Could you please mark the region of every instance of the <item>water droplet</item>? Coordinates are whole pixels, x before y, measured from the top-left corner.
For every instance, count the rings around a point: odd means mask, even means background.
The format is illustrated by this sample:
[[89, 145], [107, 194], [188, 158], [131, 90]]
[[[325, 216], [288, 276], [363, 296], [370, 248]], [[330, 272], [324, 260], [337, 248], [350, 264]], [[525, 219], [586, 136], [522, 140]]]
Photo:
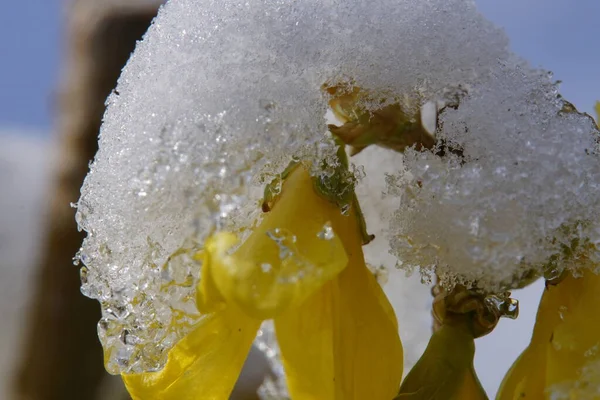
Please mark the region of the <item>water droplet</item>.
[[129, 344], [128, 341], [129, 331], [126, 329], [125, 329], [121, 332], [120, 339], [123, 344]]
[[[80, 269], [80, 278], [82, 285], [86, 285], [88, 282], [88, 275], [89, 271], [87, 267], [86, 268], [85, 266]], [[78, 265], [78, 264], [79, 263], [75, 264]]]
[[508, 297], [511, 294], [505, 294], [503, 295], [489, 295], [484, 299], [485, 303], [491, 310], [494, 314], [500, 317], [504, 317], [512, 319], [517, 319], [519, 312], [519, 305], [518, 300]]
[[432, 273], [431, 271], [423, 270], [422, 269], [420, 280], [422, 284], [427, 285], [431, 285], [433, 281]]
[[351, 206], [350, 204], [346, 204], [342, 206], [340, 210], [341, 210], [342, 215], [347, 216], [348, 216], [351, 208]]
[[77, 228], [80, 233], [84, 228], [83, 229], [84, 222], [84, 218], [83, 213], [79, 211], [79, 208], [78, 210], [75, 214], [75, 219], [77, 224]]
[[280, 252], [279, 257], [282, 260], [289, 257], [293, 255], [293, 244], [296, 243], [297, 237], [288, 231], [278, 228], [267, 232], [267, 236], [275, 242], [279, 248]]
[[106, 308], [105, 312], [118, 320], [122, 320], [126, 318], [130, 313], [127, 307], [119, 305], [115, 305], [109, 308]]
[[545, 269], [543, 274], [546, 281], [550, 284], [556, 284], [560, 282], [564, 276], [565, 272], [564, 267], [556, 265], [556, 263], [553, 263]]
[[518, 300], [510, 298], [509, 298], [506, 303], [506, 310], [503, 315], [504, 316], [512, 319], [516, 319], [518, 317], [519, 311], [519, 305]]
[[332, 227], [330, 222], [328, 221], [323, 227], [321, 231], [317, 233], [317, 235], [320, 239], [327, 240], [332, 240], [335, 236], [335, 234]]
[[596, 344], [584, 352], [584, 357], [590, 358], [588, 357], [592, 357], [596, 355], [600, 349], [599, 350], [599, 345], [597, 342]]
[[380, 286], [384, 286], [388, 281], [389, 277], [389, 271], [384, 265], [374, 266], [367, 264], [367, 267], [376, 279]]
[[262, 263], [261, 266], [262, 271], [265, 273], [271, 272], [272, 268], [271, 264], [267, 263]]
[[564, 320], [565, 315], [568, 309], [566, 306], [560, 306], [558, 312], [559, 312], [559, 316], [561, 320]]
[[552, 345], [555, 350], [560, 351], [562, 348], [562, 346], [553, 336], [551, 340]]

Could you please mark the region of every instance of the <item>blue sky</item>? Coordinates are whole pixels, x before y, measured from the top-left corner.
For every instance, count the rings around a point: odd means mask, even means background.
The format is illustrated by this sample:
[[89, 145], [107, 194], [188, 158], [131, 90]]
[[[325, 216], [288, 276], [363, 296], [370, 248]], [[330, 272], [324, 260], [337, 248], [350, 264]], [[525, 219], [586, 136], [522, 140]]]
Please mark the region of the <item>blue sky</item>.
[[[600, 0], [476, 0], [484, 14], [499, 25], [504, 27], [510, 37], [513, 50], [528, 59], [533, 66], [542, 66], [553, 71], [556, 78], [563, 81], [562, 91], [566, 98], [573, 102], [582, 110], [590, 112], [596, 99], [600, 99], [600, 54], [598, 50], [600, 38]], [[0, 127], [18, 127], [33, 131], [49, 132], [53, 126], [53, 107], [62, 58], [63, 20], [63, 8], [69, 0], [20, 0], [7, 3], [0, 14], [0, 110]]]
[[48, 132], [52, 125], [53, 101], [55, 97], [59, 69], [62, 28], [62, 7], [67, 0], [19, 0], [4, 3], [0, 15], [0, 127], [22, 127], [38, 131]]
[[600, 100], [600, 1], [596, 0], [476, 0], [482, 12], [496, 24], [503, 27], [511, 40], [511, 47], [513, 51], [527, 59], [532, 66], [545, 68], [554, 72], [555, 78], [562, 81], [561, 93], [581, 110], [591, 113], [596, 100]]

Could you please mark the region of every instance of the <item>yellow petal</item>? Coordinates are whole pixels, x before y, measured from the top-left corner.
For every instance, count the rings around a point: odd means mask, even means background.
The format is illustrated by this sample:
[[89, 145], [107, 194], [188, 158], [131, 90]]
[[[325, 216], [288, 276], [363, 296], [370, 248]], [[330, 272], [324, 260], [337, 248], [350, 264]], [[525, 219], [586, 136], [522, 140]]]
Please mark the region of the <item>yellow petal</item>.
[[529, 345], [510, 370], [502, 384], [496, 400], [513, 400], [525, 398], [542, 399], [559, 398], [558, 393], [553, 393], [560, 391], [563, 398], [578, 399], [597, 398], [597, 390], [600, 386], [600, 324], [598, 314], [600, 307], [600, 276], [589, 270], [585, 270], [580, 278], [575, 278], [570, 272], [559, 284], [547, 286], [541, 300], [531, 341]]
[[260, 321], [250, 318], [234, 307], [229, 306], [220, 312], [207, 315], [201, 321], [194, 331], [187, 335], [170, 351], [168, 362], [162, 371], [150, 373], [123, 375], [123, 379], [131, 397], [135, 400], [220, 400], [227, 399], [237, 379], [260, 324]]
[[[196, 291], [196, 306], [201, 313], [206, 314], [223, 310], [226, 306], [225, 300], [216, 286], [212, 273], [210, 255], [210, 251], [201, 251], [194, 257], [198, 260], [202, 260], [201, 278]], [[221, 242], [221, 245], [231, 246], [237, 242], [234, 234], [232, 238], [225, 237]], [[209, 238], [205, 243], [205, 247], [214, 248], [213, 239]], [[229, 239], [230, 243], [227, 243], [227, 239]]]
[[294, 400], [324, 399], [391, 400], [397, 393], [402, 375], [403, 363], [403, 353], [394, 312], [381, 288], [365, 265], [361, 245], [361, 239], [356, 218], [353, 214], [349, 217], [339, 216], [332, 220], [333, 229], [340, 233], [350, 261], [347, 268], [297, 308], [290, 310], [275, 319], [276, 332], [280, 346], [290, 394]]
[[[333, 204], [315, 194], [311, 177], [303, 167], [298, 167], [290, 175], [283, 185], [281, 196], [261, 223], [235, 252], [231, 253], [238, 241], [235, 235], [226, 232], [214, 235], [207, 243], [204, 250], [205, 255], [203, 267], [225, 301], [234, 303], [250, 316], [260, 319], [270, 319], [292, 306], [297, 306], [345, 267], [348, 260], [342, 242], [328, 224], [331, 219], [340, 215], [340, 210]], [[199, 304], [211, 304], [210, 298], [219, 297], [211, 293], [210, 287], [200, 287]]]
[[497, 395], [496, 400], [515, 400], [523, 398], [543, 398], [546, 385], [545, 373], [546, 357], [546, 347], [556, 326], [560, 321], [559, 308], [562, 301], [559, 286], [548, 285], [544, 290], [538, 310], [531, 341], [529, 345], [514, 363], [504, 378]]
[[561, 292], [561, 301], [559, 307], [554, 311], [561, 316], [553, 331], [550, 339], [547, 343], [546, 363], [546, 389], [551, 391], [557, 389], [562, 390], [564, 395], [571, 399], [598, 398], [598, 392], [600, 385], [600, 276], [589, 270], [585, 270], [579, 278], [569, 275], [556, 286], [556, 290]]

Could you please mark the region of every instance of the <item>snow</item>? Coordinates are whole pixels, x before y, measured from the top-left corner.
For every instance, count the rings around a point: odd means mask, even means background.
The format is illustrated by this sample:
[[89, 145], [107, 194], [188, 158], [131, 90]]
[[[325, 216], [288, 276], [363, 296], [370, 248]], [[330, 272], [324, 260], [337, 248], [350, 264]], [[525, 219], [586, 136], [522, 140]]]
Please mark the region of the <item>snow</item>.
[[[405, 157], [385, 162], [385, 157], [361, 155], [354, 161], [367, 172], [360, 185], [373, 185], [366, 191], [359, 188], [361, 202], [376, 204], [365, 212], [370, 230], [381, 231], [380, 240], [366, 249], [368, 262], [385, 265], [394, 264], [408, 272], [419, 268], [426, 278], [435, 264], [447, 283], [475, 281], [488, 288], [511, 285], [514, 277], [530, 267], [539, 270], [560, 245], [576, 238], [600, 241], [600, 228], [592, 217], [600, 212], [600, 168], [594, 143], [595, 127], [584, 115], [560, 110], [566, 105], [557, 96], [556, 86], [547, 72], [534, 70], [507, 49], [507, 37], [478, 14], [471, 0], [392, 1], [238, 1], [178, 0], [166, 4], [124, 70], [117, 87], [109, 99], [100, 136], [100, 149], [83, 186], [76, 219], [88, 235], [79, 257], [85, 265], [84, 293], [100, 301], [104, 312], [99, 335], [110, 355], [107, 367], [111, 373], [156, 370], [163, 366], [169, 349], [199, 319], [192, 302], [200, 266], [190, 258], [210, 232], [249, 227], [257, 217], [262, 187], [294, 157], [315, 161], [315, 175], [331, 172], [319, 169], [322, 160], [331, 160], [334, 148], [324, 120], [328, 99], [321, 86], [343, 83], [361, 88], [384, 102], [361, 104], [369, 110], [395, 102], [415, 113], [425, 102], [443, 103], [458, 97], [460, 107], [442, 109], [436, 135], [455, 151], [442, 156], [408, 150]], [[424, 287], [412, 291], [413, 283], [400, 283], [392, 274], [388, 290], [392, 297], [426, 299]], [[411, 336], [422, 337], [425, 321], [410, 320]], [[384, 190], [391, 197], [378, 199]], [[389, 250], [399, 261], [385, 255]]]

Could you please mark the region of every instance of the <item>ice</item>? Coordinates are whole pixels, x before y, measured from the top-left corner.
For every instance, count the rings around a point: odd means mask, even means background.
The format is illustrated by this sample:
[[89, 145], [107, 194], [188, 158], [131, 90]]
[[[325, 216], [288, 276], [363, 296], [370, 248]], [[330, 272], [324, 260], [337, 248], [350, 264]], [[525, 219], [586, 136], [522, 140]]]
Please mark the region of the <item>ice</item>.
[[288, 399], [289, 397], [283, 364], [281, 358], [281, 354], [275, 332], [275, 327], [273, 321], [264, 321], [257, 334], [254, 345], [264, 356], [269, 366], [270, 371], [264, 378], [264, 380], [257, 392], [260, 399], [268, 400], [269, 399]]
[[554, 400], [567, 400], [575, 398], [588, 399], [593, 399], [598, 397], [600, 393], [600, 384], [596, 383], [600, 381], [600, 362], [596, 360], [592, 360], [586, 362], [580, 370], [580, 372], [576, 378], [567, 380], [560, 383], [551, 385], [547, 390], [549, 399]]
[[[425, 104], [442, 104], [469, 89], [458, 110], [445, 109], [437, 133], [454, 146], [461, 146], [465, 160], [409, 151], [405, 161], [393, 166], [388, 179], [395, 206], [381, 218], [392, 221], [387, 245], [407, 269], [418, 267], [427, 273], [435, 263], [454, 276], [492, 281], [508, 278], [519, 261], [541, 262], [551, 249], [544, 239], [559, 226], [597, 214], [597, 164], [590, 135], [592, 124], [576, 114], [556, 114], [562, 105], [548, 76], [533, 72], [508, 52], [506, 36], [478, 14], [470, 0], [292, 1], [230, 1], [182, 0], [167, 2], [124, 69], [117, 86], [108, 99], [97, 152], [77, 203], [77, 223], [88, 235], [78, 256], [86, 268], [81, 291], [101, 302], [103, 317], [99, 325], [100, 338], [108, 353], [107, 368], [111, 373], [156, 370], [164, 365], [169, 348], [193, 328], [199, 317], [193, 303], [201, 265], [195, 256], [208, 234], [221, 229], [240, 230], [253, 224], [260, 215], [260, 200], [265, 186], [294, 159], [312, 160], [315, 174], [332, 172], [318, 170], [325, 158], [331, 161], [335, 149], [324, 118], [329, 100], [322, 86], [342, 84], [358, 87], [383, 101], [362, 105], [369, 110], [400, 101], [412, 113]], [[590, 222], [581, 233], [597, 239], [597, 227]], [[421, 191], [414, 188], [416, 178], [422, 183]], [[377, 165], [379, 158], [363, 162]], [[591, 155], [580, 153], [586, 146]]]
[[[461, 152], [440, 157], [429, 152], [421, 153], [411, 151], [406, 154], [404, 168], [410, 174], [398, 175], [390, 181], [396, 189], [402, 188], [405, 197], [392, 223], [396, 233], [394, 252], [406, 267], [435, 266], [445, 282], [477, 282], [477, 286], [494, 289], [515, 287], [515, 279], [532, 269], [550, 273], [548, 262], [552, 256], [559, 255], [558, 268], [578, 268], [575, 258], [586, 259], [596, 266], [599, 260], [600, 228], [597, 217], [600, 212], [600, 160], [598, 156], [598, 130], [590, 116], [578, 113], [558, 96], [557, 88], [547, 73], [508, 64], [498, 68], [489, 81], [481, 84], [463, 100], [457, 110], [449, 109], [442, 112], [437, 137]], [[569, 252], [580, 256], [564, 257]]]

